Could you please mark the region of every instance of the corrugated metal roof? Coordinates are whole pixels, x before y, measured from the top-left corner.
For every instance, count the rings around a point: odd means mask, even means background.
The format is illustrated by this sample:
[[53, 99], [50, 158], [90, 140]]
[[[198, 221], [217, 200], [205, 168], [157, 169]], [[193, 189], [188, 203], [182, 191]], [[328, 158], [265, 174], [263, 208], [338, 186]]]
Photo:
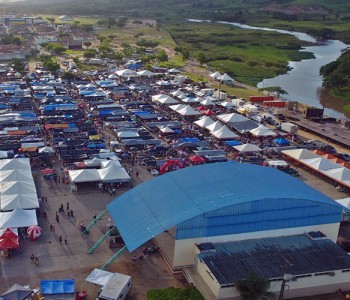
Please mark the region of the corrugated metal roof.
[[282, 278], [286, 270], [286, 265], [288, 265], [287, 272], [295, 276], [341, 270], [350, 268], [350, 256], [341, 248], [329, 239], [311, 240], [304, 235], [297, 235], [285, 237], [269, 238], [248, 240], [235, 242], [213, 244], [217, 252], [200, 253], [201, 260], [205, 262], [212, 273], [221, 285], [229, 285], [241, 279], [245, 279], [249, 272], [253, 272], [263, 278], [273, 279]]
[[289, 175], [272, 168], [268, 168], [249, 164], [225, 163], [216, 163], [197, 166], [183, 169], [162, 175], [144, 183], [130, 190], [114, 200], [107, 207], [129, 251], [133, 251], [148, 240], [162, 232], [185, 221], [203, 214], [234, 205], [267, 199], [265, 206], [267, 211], [270, 204], [276, 201], [290, 201], [297, 199], [304, 201], [306, 206], [312, 203], [327, 207], [331, 206], [339, 209], [339, 222], [342, 207], [331, 199]]

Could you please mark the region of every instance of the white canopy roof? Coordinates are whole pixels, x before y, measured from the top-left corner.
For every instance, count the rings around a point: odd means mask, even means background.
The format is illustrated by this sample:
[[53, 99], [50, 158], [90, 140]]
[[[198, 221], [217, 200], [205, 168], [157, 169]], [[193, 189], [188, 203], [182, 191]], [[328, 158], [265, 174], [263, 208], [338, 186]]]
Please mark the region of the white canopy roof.
[[30, 165], [29, 158], [16, 158], [14, 159], [6, 159], [0, 160], [0, 170], [16, 170], [14, 169], [20, 170], [29, 169], [30, 171]]
[[27, 227], [35, 225], [38, 225], [37, 221], [36, 212], [35, 210], [25, 210], [18, 208], [16, 208], [16, 209], [10, 212], [1, 212], [0, 215], [0, 228], [9, 228], [13, 227], [17, 228], [22, 227]]
[[327, 159], [322, 157], [318, 157], [318, 158], [307, 159], [301, 160], [310, 167], [318, 170], [325, 171], [333, 169], [339, 169], [340, 167], [340, 165], [333, 162]]
[[180, 73], [180, 70], [173, 68], [171, 69], [169, 69], [168, 72], [171, 73]]
[[181, 98], [181, 101], [185, 103], [195, 103], [197, 102], [196, 98], [190, 97], [184, 97], [186, 98]]
[[251, 130], [250, 131], [251, 134], [255, 136], [274, 136], [278, 135], [271, 130], [263, 125], [258, 126], [258, 127]]
[[258, 152], [263, 150], [259, 147], [255, 145], [251, 144], [241, 144], [243, 145], [233, 146], [233, 148], [234, 148], [240, 152]]
[[223, 75], [219, 72], [217, 71], [215, 72], [210, 74], [209, 76], [214, 79], [216, 79], [220, 77], [221, 76]]
[[1, 211], [8, 211], [15, 210], [17, 207], [23, 209], [32, 209], [39, 208], [39, 202], [36, 193], [28, 193], [28, 194], [6, 195], [1, 195], [0, 205], [1, 209]]
[[272, 161], [268, 161], [266, 162], [270, 165], [268, 166], [288, 166], [287, 162], [286, 162], [283, 160], [273, 160]]
[[326, 174], [331, 177], [340, 181], [350, 181], [350, 169], [342, 167], [340, 168], [336, 168], [328, 170], [325, 171]]
[[112, 165], [116, 167], [122, 167], [121, 162], [120, 164], [119, 160], [105, 160], [101, 162], [101, 168], [106, 168]]
[[209, 116], [205, 116], [201, 118], [200, 119], [195, 121], [194, 123], [198, 126], [204, 128], [214, 123], [214, 122]]
[[234, 133], [229, 129], [225, 126], [222, 126], [222, 128], [216, 131], [211, 132], [211, 134], [215, 137], [219, 139], [230, 139], [239, 137], [238, 135]]
[[0, 171], [0, 182], [23, 181], [32, 181], [32, 173], [28, 170], [6, 170], [4, 171]]
[[112, 278], [114, 273], [113, 273], [99, 269], [97, 269], [95, 268], [88, 276], [85, 280], [91, 283], [92, 283], [103, 286], [107, 283], [110, 278]]
[[199, 115], [200, 113], [192, 108], [191, 106], [182, 104], [177, 104], [179, 105], [173, 105], [168, 107], [170, 108], [176, 112], [184, 116]]
[[127, 69], [122, 69], [124, 70], [120, 70], [115, 72], [118, 76], [123, 77], [134, 77], [138, 75], [135, 71]]
[[71, 181], [71, 182], [75, 183], [88, 182], [93, 182], [100, 181], [100, 177], [99, 174], [96, 169], [84, 169], [82, 170], [70, 170], [69, 173], [69, 177]]
[[167, 96], [165, 97], [160, 98], [157, 100], [155, 101], [159, 103], [159, 104], [166, 105], [175, 104], [179, 102], [173, 98], [169, 96]]
[[54, 149], [51, 147], [50, 147], [44, 146], [46, 147], [39, 148], [38, 151], [40, 153], [48, 153], [50, 154], [55, 153]]
[[153, 95], [152, 97], [152, 101], [155, 101], [161, 98], [165, 98], [169, 96], [165, 94], [159, 94], [157, 95]]
[[155, 73], [148, 70], [145, 70], [141, 71], [137, 72], [137, 73], [139, 76], [150, 77], [155, 75]]
[[212, 105], [216, 105], [213, 101], [206, 99], [202, 101], [201, 100], [200, 104], [206, 106]]
[[241, 122], [249, 120], [248, 118], [241, 115], [242, 114], [235, 113], [231, 113], [229, 114], [222, 114], [217, 116], [217, 119], [223, 121], [221, 122], [228, 123]]
[[223, 76], [217, 77], [217, 80], [224, 81], [232, 81], [233, 83], [234, 79], [230, 77], [226, 72], [225, 74], [221, 75]]
[[172, 91], [171, 95], [177, 97], [181, 96], [182, 95], [186, 96], [184, 95], [186, 94], [181, 91], [182, 90], [177, 90], [173, 92]]
[[1, 185], [1, 196], [6, 195], [10, 195], [27, 194], [36, 193], [36, 189], [33, 181], [13, 181], [9, 182], [2, 182]]
[[160, 126], [159, 129], [162, 133], [174, 133], [174, 132], [170, 127], [164, 126]]
[[100, 178], [103, 182], [128, 182], [130, 179], [130, 177], [128, 173], [126, 172], [124, 168], [122, 168], [112, 165], [109, 166], [109, 167], [97, 170], [98, 173]]
[[320, 156], [306, 149], [296, 149], [292, 150], [283, 150], [281, 153], [286, 155], [294, 159], [301, 160], [306, 159], [319, 158]]
[[218, 121], [215, 121], [215, 122], [205, 127], [205, 128], [211, 132], [217, 131], [223, 127], [222, 123]]
[[218, 104], [226, 108], [235, 107], [235, 105], [231, 102], [224, 101]]

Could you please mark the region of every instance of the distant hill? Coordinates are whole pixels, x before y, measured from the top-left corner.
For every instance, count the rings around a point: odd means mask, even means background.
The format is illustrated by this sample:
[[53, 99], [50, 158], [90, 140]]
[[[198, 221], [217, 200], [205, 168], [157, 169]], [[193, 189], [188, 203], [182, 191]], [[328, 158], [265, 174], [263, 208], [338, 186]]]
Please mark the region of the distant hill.
[[246, 0], [77, 0], [73, 1], [69, 0], [26, 0], [28, 1], [8, 4], [9, 9], [20, 11], [30, 11], [40, 13], [79, 15], [124, 15], [138, 17], [149, 17], [165, 21], [188, 18], [204, 18], [214, 20], [248, 22], [255, 18], [271, 17], [276, 18], [283, 18], [293, 20], [328, 18], [332, 17], [339, 18], [350, 18], [350, 1], [346, 0]]

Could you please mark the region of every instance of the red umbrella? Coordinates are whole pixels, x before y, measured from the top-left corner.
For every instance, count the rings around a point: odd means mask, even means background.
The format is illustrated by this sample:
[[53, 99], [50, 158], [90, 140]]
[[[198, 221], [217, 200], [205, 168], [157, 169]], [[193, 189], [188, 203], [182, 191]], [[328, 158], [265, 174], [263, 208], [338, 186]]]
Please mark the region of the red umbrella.
[[53, 174], [54, 172], [54, 170], [52, 169], [43, 169], [45, 170], [41, 170], [41, 173], [45, 175], [49, 174]]
[[208, 108], [202, 105], [203, 106], [199, 106], [198, 108], [198, 111], [204, 111], [208, 109]]
[[39, 237], [40, 237], [42, 233], [42, 229], [39, 226], [35, 225], [34, 226], [30, 226], [27, 230], [27, 233], [28, 235], [31, 240], [35, 240]]
[[202, 157], [197, 155], [193, 155], [195, 156], [191, 156], [187, 158], [193, 163], [205, 163], [205, 159]]

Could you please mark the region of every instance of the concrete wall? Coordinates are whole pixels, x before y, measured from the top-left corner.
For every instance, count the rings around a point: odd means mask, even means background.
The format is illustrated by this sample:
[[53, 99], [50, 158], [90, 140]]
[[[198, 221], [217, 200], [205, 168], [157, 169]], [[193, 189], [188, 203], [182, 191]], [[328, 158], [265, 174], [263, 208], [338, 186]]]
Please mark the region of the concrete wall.
[[290, 228], [266, 231], [262, 231], [238, 234], [226, 235], [222, 236], [206, 237], [191, 239], [175, 240], [174, 259], [173, 266], [177, 267], [189, 265], [194, 265], [194, 254], [193, 245], [208, 242], [229, 242], [242, 240], [272, 237], [287, 236], [299, 234], [303, 234], [312, 231], [319, 231], [323, 232], [326, 236], [334, 242], [336, 242], [339, 230], [340, 223], [335, 223], [333, 224], [329, 224], [309, 226], [304, 227]]

